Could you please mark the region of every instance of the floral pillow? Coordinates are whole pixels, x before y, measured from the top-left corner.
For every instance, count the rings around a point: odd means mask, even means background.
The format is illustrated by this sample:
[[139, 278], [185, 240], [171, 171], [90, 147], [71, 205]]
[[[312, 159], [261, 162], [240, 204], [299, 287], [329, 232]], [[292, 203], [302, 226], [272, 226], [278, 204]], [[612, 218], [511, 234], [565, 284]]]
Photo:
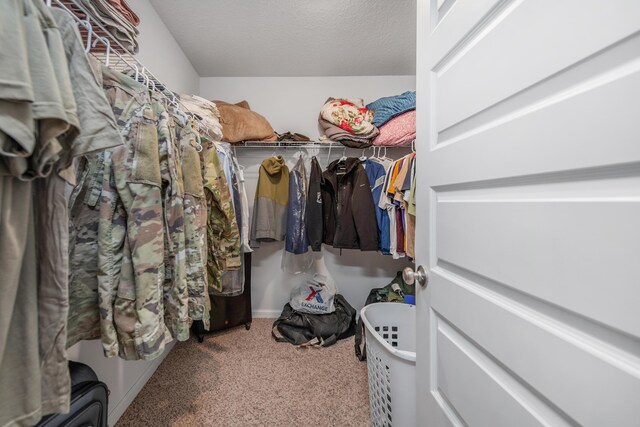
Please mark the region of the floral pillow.
[[400, 146], [411, 145], [411, 143], [416, 137], [416, 111], [412, 110], [395, 117], [379, 128], [380, 133], [373, 141], [373, 145], [384, 146]]
[[352, 134], [365, 135], [373, 132], [375, 128], [372, 122], [374, 113], [366, 108], [362, 100], [332, 99], [325, 104], [321, 112], [321, 117], [325, 120]]

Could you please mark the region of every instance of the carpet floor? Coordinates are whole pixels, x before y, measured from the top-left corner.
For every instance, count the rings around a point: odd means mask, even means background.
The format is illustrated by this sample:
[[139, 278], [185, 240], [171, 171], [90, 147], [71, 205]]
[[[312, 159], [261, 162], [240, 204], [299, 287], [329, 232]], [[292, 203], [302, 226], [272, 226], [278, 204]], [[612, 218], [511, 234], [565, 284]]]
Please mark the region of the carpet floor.
[[287, 343], [277, 343], [270, 337], [272, 319], [254, 319], [250, 332], [241, 327], [213, 335], [208, 335], [202, 344], [193, 339], [176, 345], [117, 423], [116, 427], [161, 426], [184, 427], [211, 426], [370, 426], [366, 362], [359, 362], [354, 355], [354, 338], [343, 340], [328, 348], [299, 349]]

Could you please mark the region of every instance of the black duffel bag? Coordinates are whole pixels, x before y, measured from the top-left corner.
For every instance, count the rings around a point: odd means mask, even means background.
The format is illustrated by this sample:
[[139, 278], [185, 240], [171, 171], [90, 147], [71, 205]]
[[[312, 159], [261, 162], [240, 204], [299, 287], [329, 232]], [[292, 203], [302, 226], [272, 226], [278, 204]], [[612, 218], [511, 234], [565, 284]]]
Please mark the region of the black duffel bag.
[[355, 334], [355, 319], [356, 311], [346, 300], [342, 295], [338, 294], [335, 297], [335, 312], [327, 314], [309, 314], [297, 312], [287, 303], [284, 307], [282, 314], [273, 324], [272, 335], [277, 342], [288, 342], [295, 345], [304, 346], [330, 346], [340, 339], [347, 338]]
[[69, 361], [69, 369], [72, 388], [71, 393], [70, 412], [65, 414], [56, 414], [44, 417], [36, 427], [108, 427], [108, 389], [105, 383], [99, 381], [94, 371], [88, 366], [81, 363]]

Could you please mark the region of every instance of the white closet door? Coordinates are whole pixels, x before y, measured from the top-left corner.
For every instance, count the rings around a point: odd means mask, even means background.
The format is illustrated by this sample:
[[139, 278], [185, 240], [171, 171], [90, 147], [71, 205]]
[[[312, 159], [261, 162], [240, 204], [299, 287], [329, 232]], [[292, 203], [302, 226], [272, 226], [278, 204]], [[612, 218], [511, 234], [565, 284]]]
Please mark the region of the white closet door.
[[452, 425], [521, 427], [539, 425], [640, 426], [640, 0], [418, 0], [418, 195], [417, 264], [424, 264], [431, 282], [418, 296], [418, 424], [432, 427]]

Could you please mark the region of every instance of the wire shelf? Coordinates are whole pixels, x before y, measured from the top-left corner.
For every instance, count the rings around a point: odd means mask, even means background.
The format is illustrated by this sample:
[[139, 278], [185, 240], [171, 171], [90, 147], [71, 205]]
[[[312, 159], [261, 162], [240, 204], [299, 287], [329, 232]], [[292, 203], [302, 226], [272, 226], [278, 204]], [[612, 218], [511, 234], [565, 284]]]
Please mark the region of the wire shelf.
[[[271, 142], [259, 141], [247, 141], [239, 143], [233, 143], [231, 147], [240, 148], [294, 148], [299, 149], [303, 148], [316, 149], [331, 149], [336, 147], [355, 150], [364, 150], [361, 148], [353, 148], [344, 146], [343, 144], [337, 141], [332, 141], [328, 140], [326, 141], [275, 141]], [[412, 147], [408, 145], [404, 146], [390, 146], [385, 148], [394, 149], [409, 149]], [[364, 149], [370, 149], [376, 146], [371, 146]]]
[[241, 143], [232, 144], [233, 147], [240, 148], [312, 148], [329, 148], [343, 145], [338, 142], [332, 141], [328, 142], [314, 141], [275, 141], [271, 142], [259, 141], [246, 141]]

